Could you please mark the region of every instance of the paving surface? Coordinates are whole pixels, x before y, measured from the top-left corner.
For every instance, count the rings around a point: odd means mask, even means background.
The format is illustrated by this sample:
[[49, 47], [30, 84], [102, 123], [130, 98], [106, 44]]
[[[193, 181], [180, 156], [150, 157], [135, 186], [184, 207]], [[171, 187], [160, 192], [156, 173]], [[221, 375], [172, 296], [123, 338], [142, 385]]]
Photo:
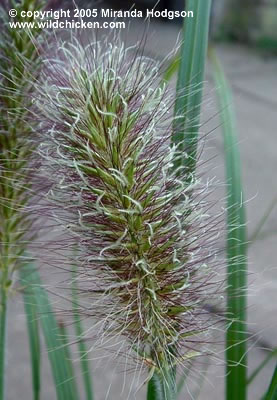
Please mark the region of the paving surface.
[[[269, 57], [265, 58], [246, 48], [221, 44], [217, 50], [233, 89], [234, 105], [236, 110], [243, 169], [243, 180], [247, 205], [248, 224], [249, 236], [253, 232], [266, 210], [277, 195], [276, 175], [277, 171], [277, 59]], [[249, 343], [249, 359], [250, 371], [262, 361], [267, 354], [264, 348], [277, 346], [277, 248], [276, 244], [277, 222], [277, 207], [271, 214], [262, 230], [264, 237], [251, 245], [249, 252], [249, 325], [253, 338]], [[28, 347], [22, 301], [16, 294], [10, 303], [7, 371], [8, 375], [7, 400], [31, 400]], [[224, 387], [223, 347], [219, 342], [217, 349], [217, 361], [211, 360], [208, 373], [204, 375], [205, 365], [196, 365], [188, 380], [190, 393], [185, 392], [181, 399], [194, 398], [197, 387], [203, 386], [199, 399], [223, 400]], [[132, 378], [129, 373], [125, 387], [122, 393], [122, 374], [113, 372], [114, 360], [95, 370], [94, 377], [96, 392], [96, 400], [111, 400], [126, 399]], [[171, 51], [176, 41], [179, 28], [171, 24], [153, 22], [150, 28], [146, 45], [146, 52], [153, 56], [161, 59]], [[217, 155], [212, 171], [222, 182], [224, 178], [224, 166], [223, 151], [220, 128], [218, 128], [209, 136], [208, 155]], [[211, 80], [211, 69], [208, 65], [205, 101], [207, 108], [203, 113], [203, 120], [212, 116], [211, 123], [203, 126], [204, 131], [215, 128], [218, 124], [214, 85]], [[264, 369], [250, 389], [249, 400], [259, 400], [269, 383], [275, 360]], [[55, 396], [45, 350], [43, 356], [43, 367], [42, 400], [54, 400]], [[142, 26], [134, 22], [125, 37], [131, 43], [142, 31]], [[135, 394], [140, 384], [135, 381], [129, 398], [145, 399], [145, 388]], [[216, 198], [224, 198], [224, 187], [214, 194]], [[54, 272], [46, 268], [43, 272], [46, 279]], [[113, 382], [109, 393], [106, 391]]]

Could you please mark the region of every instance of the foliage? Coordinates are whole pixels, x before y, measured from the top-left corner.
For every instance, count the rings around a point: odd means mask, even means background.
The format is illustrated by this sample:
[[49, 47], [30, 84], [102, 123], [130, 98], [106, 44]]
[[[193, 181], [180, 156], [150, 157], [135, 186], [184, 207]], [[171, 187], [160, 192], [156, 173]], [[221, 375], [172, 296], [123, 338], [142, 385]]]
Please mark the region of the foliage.
[[[7, 297], [12, 288], [14, 271], [23, 265], [25, 261], [23, 254], [26, 248], [26, 243], [32, 239], [33, 234], [31, 233], [32, 219], [28, 210], [32, 188], [33, 173], [31, 161], [34, 147], [34, 130], [32, 122], [31, 102], [32, 86], [30, 82], [30, 70], [33, 77], [38, 75], [41, 63], [38, 51], [41, 33], [40, 29], [34, 29], [31, 33], [26, 30], [13, 30], [9, 25], [9, 16], [8, 12], [10, 3], [3, 1], [0, 5], [1, 38], [0, 43], [0, 105], [1, 109], [0, 132], [0, 261], [0, 296], [1, 300], [0, 309], [0, 399], [4, 398], [4, 370], [6, 338], [6, 319]], [[24, 0], [19, 3], [15, 3], [14, 6], [19, 15], [17, 19], [22, 21], [20, 14], [21, 10], [32, 10], [35, 6], [41, 8], [46, 3], [33, 0]]]

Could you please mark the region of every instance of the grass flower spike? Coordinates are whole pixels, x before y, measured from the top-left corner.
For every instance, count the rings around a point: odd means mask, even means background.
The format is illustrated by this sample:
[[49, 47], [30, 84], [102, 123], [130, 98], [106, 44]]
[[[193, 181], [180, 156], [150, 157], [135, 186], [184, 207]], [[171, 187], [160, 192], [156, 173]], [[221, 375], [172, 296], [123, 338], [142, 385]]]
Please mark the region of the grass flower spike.
[[201, 353], [201, 335], [206, 333], [210, 323], [202, 304], [213, 296], [211, 279], [212, 269], [207, 266], [213, 259], [213, 244], [217, 229], [205, 212], [206, 203], [203, 199], [207, 187], [201, 185], [198, 179], [189, 179], [186, 169], [181, 167], [175, 172], [172, 167], [174, 159], [180, 156], [176, 147], [169, 147], [173, 120], [170, 110], [172, 99], [167, 90], [159, 85], [159, 63], [139, 54], [139, 47], [125, 48], [118, 37], [110, 41], [96, 41], [85, 47], [79, 44], [77, 40], [67, 46], [61, 45], [58, 59], [49, 61], [39, 102], [44, 115], [44, 129], [50, 139], [43, 144], [42, 153], [52, 168], [51, 172], [54, 183], [52, 197], [56, 205], [56, 214], [66, 230], [72, 236], [72, 243], [79, 242], [79, 250], [77, 258], [79, 287], [86, 305], [78, 311], [93, 318], [95, 343], [104, 344], [114, 337], [123, 338], [128, 347], [124, 352], [127, 358], [132, 355], [139, 364], [147, 367], [153, 373], [161, 374]]
[[[33, 119], [31, 112], [31, 96], [33, 89], [30, 79], [30, 72], [37, 77], [41, 63], [41, 59], [38, 53], [40, 30], [35, 28], [31, 31], [24, 29], [12, 29], [8, 23], [10, 19], [8, 12], [10, 5], [4, 2], [0, 7], [0, 16], [3, 29], [1, 33], [0, 50], [0, 104], [1, 110], [0, 133], [0, 218], [1, 222], [0, 231], [0, 265], [2, 290], [5, 291], [11, 282], [13, 272], [20, 264], [27, 240], [26, 234], [29, 230], [31, 225], [31, 217], [26, 210], [31, 194], [31, 177], [33, 173], [30, 165], [34, 147], [34, 127], [32, 123]], [[16, 9], [20, 19], [21, 10], [32, 10], [35, 6], [42, 7], [43, 3], [31, 0], [25, 0], [16, 4]]]
[[30, 199], [33, 193], [32, 186], [33, 169], [32, 158], [34, 146], [34, 129], [31, 102], [31, 96], [33, 92], [33, 87], [30, 80], [30, 71], [35, 78], [39, 72], [41, 61], [38, 50], [40, 46], [41, 30], [35, 27], [31, 30], [10, 28], [9, 10], [14, 7], [18, 16], [14, 19], [22, 23], [21, 10], [32, 10], [36, 7], [40, 8], [46, 3], [35, 0], [23, 0], [18, 2], [1, 0], [0, 5], [0, 20], [1, 28], [0, 51], [0, 106], [1, 110], [0, 131], [0, 399], [4, 397], [5, 348], [7, 299], [13, 285], [13, 278], [15, 270], [22, 266], [26, 260], [24, 253], [33, 235], [31, 228], [33, 220], [29, 211]]

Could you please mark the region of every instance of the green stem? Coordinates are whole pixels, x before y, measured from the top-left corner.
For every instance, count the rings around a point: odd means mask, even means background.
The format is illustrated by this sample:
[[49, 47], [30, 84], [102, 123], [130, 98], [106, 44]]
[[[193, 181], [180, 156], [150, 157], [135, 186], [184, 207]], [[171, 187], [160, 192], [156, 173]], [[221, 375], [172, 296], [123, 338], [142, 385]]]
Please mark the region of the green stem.
[[211, 5], [211, 0], [188, 0], [186, 3], [186, 9], [193, 11], [195, 17], [184, 20], [183, 33], [183, 42], [181, 50], [180, 61], [176, 90], [176, 97], [174, 115], [179, 118], [174, 120], [172, 140], [173, 144], [177, 145], [182, 156], [175, 159], [174, 166], [176, 168], [183, 166], [187, 167], [188, 172], [194, 172], [196, 166], [197, 156], [198, 133], [200, 122], [203, 85], [206, 57], [208, 40], [209, 24]]
[[218, 87], [218, 95], [222, 121], [225, 154], [227, 190], [227, 260], [228, 264], [227, 269], [227, 316], [230, 321], [226, 331], [226, 400], [247, 400], [247, 278], [247, 243], [246, 218], [243, 197], [243, 188], [241, 174], [240, 157], [234, 111], [232, 107], [232, 98], [230, 89], [225, 77], [223, 70], [214, 50], [210, 48], [210, 56], [214, 72], [215, 81]]
[[263, 400], [276, 400], [277, 398], [277, 366], [276, 366], [271, 382], [268, 390], [266, 394], [263, 398]]
[[176, 387], [175, 372], [173, 373], [170, 371], [163, 371], [162, 373], [154, 372], [154, 373], [148, 385], [147, 396], [147, 400], [176, 400]]
[[0, 400], [4, 400], [5, 390], [5, 360], [6, 340], [6, 326], [7, 304], [7, 299], [6, 292], [5, 288], [2, 287], [1, 299], [0, 312]]
[[94, 398], [93, 392], [92, 381], [90, 374], [90, 364], [87, 356], [88, 352], [84, 340], [83, 333], [83, 329], [78, 308], [79, 308], [78, 301], [76, 278], [77, 273], [76, 269], [73, 270], [72, 293], [72, 301], [74, 313], [75, 326], [76, 334], [79, 339], [78, 346], [79, 347], [80, 361], [85, 390], [87, 400], [93, 400]]
[[272, 201], [269, 206], [266, 210], [258, 224], [255, 230], [251, 236], [249, 240], [250, 244], [256, 241], [261, 231], [269, 217], [271, 213], [277, 204], [277, 197], [275, 197]]
[[[41, 372], [41, 366], [40, 368], [41, 360], [40, 331], [39, 326], [39, 318], [37, 306], [30, 286], [32, 283], [32, 269], [30, 265], [25, 265], [20, 268], [19, 273], [20, 277], [23, 287], [23, 297], [29, 343], [30, 359], [32, 374], [33, 396], [33, 400], [40, 400]], [[27, 257], [26, 253], [24, 257]]]

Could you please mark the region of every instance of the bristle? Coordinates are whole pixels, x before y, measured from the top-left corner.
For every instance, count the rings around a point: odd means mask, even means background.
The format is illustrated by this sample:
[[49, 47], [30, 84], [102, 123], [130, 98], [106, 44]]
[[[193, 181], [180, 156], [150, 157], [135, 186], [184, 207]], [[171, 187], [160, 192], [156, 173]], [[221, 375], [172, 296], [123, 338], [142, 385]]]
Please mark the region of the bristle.
[[[1, 282], [2, 287], [10, 285], [14, 270], [23, 264], [25, 259], [23, 255], [28, 243], [32, 240], [33, 235], [31, 231], [32, 219], [31, 214], [27, 211], [30, 204], [30, 199], [35, 196], [32, 187], [32, 179], [34, 175], [33, 151], [35, 147], [35, 132], [32, 114], [33, 109], [31, 98], [34, 89], [32, 85], [30, 71], [33, 79], [37, 78], [42, 60], [37, 52], [40, 45], [41, 31], [36, 28], [31, 31], [24, 29], [12, 29], [9, 25], [10, 18], [8, 12], [11, 5], [9, 1], [3, 1], [0, 7], [1, 32], [0, 51], [0, 105], [1, 109], [0, 132], [0, 260]], [[18, 15], [17, 19], [21, 20], [20, 11], [32, 9], [35, 2], [38, 7], [42, 7], [44, 2], [24, 0], [15, 4]]]
[[213, 242], [217, 233], [212, 224], [209, 230], [205, 202], [206, 187], [195, 176], [191, 177], [185, 168], [173, 169], [173, 161], [180, 156], [177, 148], [169, 145], [173, 119], [170, 107], [172, 100], [170, 92], [159, 84], [159, 63], [127, 48], [118, 37], [113, 43], [94, 42], [85, 48], [76, 41], [59, 49], [59, 58], [47, 62], [43, 86], [39, 88], [40, 96], [38, 103], [45, 122], [41, 126], [45, 139], [41, 149], [46, 164], [50, 168], [54, 183], [51, 199], [56, 205], [55, 212], [65, 229], [79, 246], [77, 261], [79, 274], [78, 283], [82, 295], [92, 306], [79, 311], [98, 320], [95, 327], [95, 342], [104, 343], [103, 334], [107, 337], [124, 336], [137, 361], [159, 370], [181, 363], [201, 353], [201, 335], [207, 331], [210, 323], [203, 309], [203, 304], [214, 297], [215, 286], [212, 282]]

